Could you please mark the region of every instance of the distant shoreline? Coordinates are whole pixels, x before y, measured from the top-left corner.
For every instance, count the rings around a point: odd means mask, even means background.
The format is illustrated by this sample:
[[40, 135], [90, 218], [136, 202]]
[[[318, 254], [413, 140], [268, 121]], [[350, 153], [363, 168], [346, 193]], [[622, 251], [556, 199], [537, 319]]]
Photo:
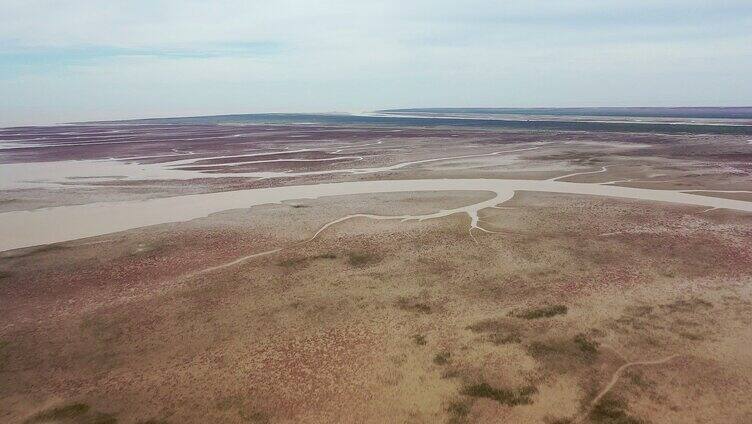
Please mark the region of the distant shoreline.
[[[437, 112], [420, 112], [427, 109], [407, 109], [378, 112], [359, 114], [341, 114], [271, 113], [159, 118], [82, 122], [75, 124], [174, 124], [191, 125], [246, 124], [302, 124], [335, 125], [364, 125], [418, 127], [453, 127], [490, 129], [561, 131], [588, 131], [642, 133], [752, 135], [752, 108], [733, 108], [749, 110], [751, 122], [691, 122], [680, 121], [674, 122], [623, 120], [588, 120], [588, 116], [614, 117], [623, 116], [630, 118], [625, 115], [556, 115], [554, 119], [542, 114], [540, 109], [528, 109], [537, 111], [538, 115], [522, 116], [518, 113], [513, 117], [500, 117], [502, 108], [497, 110], [496, 116], [477, 116], [472, 113], [458, 111], [467, 109], [460, 109], [451, 116], [446, 116]], [[664, 118], [669, 116], [655, 117]]]

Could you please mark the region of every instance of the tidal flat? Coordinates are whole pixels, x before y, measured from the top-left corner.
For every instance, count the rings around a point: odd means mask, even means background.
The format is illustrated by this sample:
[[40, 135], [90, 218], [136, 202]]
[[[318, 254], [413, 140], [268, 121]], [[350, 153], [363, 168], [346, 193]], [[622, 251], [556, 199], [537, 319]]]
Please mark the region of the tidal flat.
[[0, 129], [0, 421], [12, 423], [391, 422], [639, 423], [752, 421], [752, 355], [752, 148], [746, 135], [726, 134], [498, 129], [337, 124], [251, 124], [141, 123]]

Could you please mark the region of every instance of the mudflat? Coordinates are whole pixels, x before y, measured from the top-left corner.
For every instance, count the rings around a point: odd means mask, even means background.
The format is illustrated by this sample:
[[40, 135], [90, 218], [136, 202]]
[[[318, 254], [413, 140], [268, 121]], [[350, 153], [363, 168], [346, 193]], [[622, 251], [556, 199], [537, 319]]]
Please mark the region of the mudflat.
[[172, 124], [144, 123], [0, 129], [0, 419], [10, 423], [367, 422], [664, 423], [689, 422], [747, 422], [752, 420], [752, 356], [747, 346], [752, 342], [752, 148], [747, 135], [564, 131], [360, 125]]

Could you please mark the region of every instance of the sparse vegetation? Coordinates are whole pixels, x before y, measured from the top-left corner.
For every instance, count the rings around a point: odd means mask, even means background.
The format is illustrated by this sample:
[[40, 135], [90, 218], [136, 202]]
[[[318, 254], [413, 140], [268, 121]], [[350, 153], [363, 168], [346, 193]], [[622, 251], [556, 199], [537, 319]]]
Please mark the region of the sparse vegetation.
[[373, 253], [361, 251], [354, 252], [350, 252], [348, 255], [348, 263], [352, 266], [361, 266], [377, 262], [378, 259]]
[[89, 405], [82, 403], [73, 403], [68, 405], [50, 408], [35, 415], [25, 422], [30, 424], [37, 423], [54, 422], [64, 420], [70, 420], [86, 414], [90, 409]]
[[20, 249], [9, 254], [4, 254], [4, 258], [21, 258], [31, 256], [36, 254], [59, 251], [67, 248], [67, 246], [63, 244], [59, 243], [54, 243], [52, 244], [44, 245], [35, 247]]
[[432, 312], [431, 306], [425, 303], [417, 301], [413, 299], [403, 298], [399, 298], [396, 303], [396, 306], [400, 309], [407, 311], [428, 314]]
[[248, 413], [241, 410], [240, 413], [241, 418], [248, 422], [261, 424], [269, 422], [269, 417], [264, 412], [258, 411], [252, 411]]
[[444, 365], [448, 363], [452, 354], [448, 351], [443, 351], [436, 354], [433, 359], [433, 362], [438, 365]]
[[513, 406], [533, 403], [531, 398], [538, 390], [532, 386], [528, 386], [517, 389], [501, 389], [495, 388], [485, 383], [481, 383], [465, 387], [462, 392], [465, 395], [472, 397], [488, 398], [509, 406]]
[[268, 418], [266, 414], [253, 408], [248, 408], [246, 404], [244, 396], [240, 395], [233, 395], [231, 396], [222, 398], [217, 401], [216, 408], [218, 410], [227, 412], [231, 414], [238, 414], [243, 422], [258, 423], [264, 423], [268, 422]]
[[571, 424], [574, 422], [572, 419], [564, 417], [560, 418], [559, 418], [548, 417], [544, 418], [544, 424]]
[[521, 343], [522, 340], [519, 334], [514, 333], [508, 334], [494, 333], [488, 336], [488, 341], [496, 345], [501, 345], [513, 343]]
[[648, 315], [652, 313], [655, 307], [648, 305], [639, 305], [635, 306], [627, 306], [624, 311], [631, 315], [640, 316]]
[[548, 364], [556, 368], [560, 368], [564, 364], [573, 361], [579, 361], [583, 363], [589, 363], [598, 355], [598, 343], [592, 340], [584, 334], [578, 334], [572, 338], [553, 338], [545, 340], [537, 340], [532, 342], [527, 345], [527, 352], [534, 358], [541, 360], [546, 360]]
[[527, 350], [529, 354], [535, 358], [539, 358], [548, 355], [562, 352], [562, 349], [557, 346], [550, 343], [546, 343], [538, 341], [534, 341], [528, 345]]
[[648, 380], [637, 370], [631, 369], [626, 372], [625, 376], [629, 381], [633, 385], [641, 389], [641, 390], [645, 390], [651, 388], [653, 384]]
[[101, 413], [97, 413], [92, 417], [86, 420], [86, 424], [116, 424], [118, 420], [115, 416], [111, 414]]
[[582, 333], [578, 333], [574, 338], [574, 342], [581, 351], [586, 354], [590, 355], [594, 355], [598, 354], [598, 349], [599, 343], [590, 339], [586, 335]]
[[321, 259], [335, 259], [338, 257], [333, 253], [328, 252], [323, 254], [311, 256], [307, 256], [287, 258], [281, 260], [277, 262], [277, 265], [284, 267], [291, 267], [302, 264], [306, 264], [311, 261]]
[[9, 342], [2, 340], [0, 340], [0, 370], [4, 370], [3, 369], [5, 365], [6, 355], [5, 349], [9, 344]]
[[425, 336], [423, 335], [417, 334], [413, 336], [413, 340], [415, 344], [421, 346], [426, 345], [427, 342]]
[[695, 311], [700, 308], [705, 309], [712, 308], [713, 304], [703, 299], [697, 298], [692, 298], [687, 300], [683, 299], [678, 300], [668, 304], [660, 305], [660, 308], [666, 310], [673, 312], [691, 312]]
[[288, 258], [282, 259], [277, 262], [277, 265], [285, 268], [294, 266], [301, 263], [305, 262], [306, 258], [297, 257], [295, 258]]
[[636, 306], [626, 307], [622, 316], [616, 319], [614, 329], [619, 332], [623, 333], [640, 332], [644, 342], [659, 345], [669, 339], [680, 339], [684, 342], [694, 342], [706, 340], [711, 336], [715, 330], [713, 326], [708, 326], [707, 322], [713, 311], [713, 303], [700, 298], [695, 297], [687, 299], [681, 299], [652, 306]]
[[468, 405], [463, 402], [451, 402], [447, 409], [451, 414], [458, 416], [464, 416], [469, 413], [469, 409]]
[[632, 416], [628, 414], [627, 409], [628, 406], [625, 400], [611, 396], [606, 396], [597, 403], [591, 412], [589, 416], [592, 422], [600, 424], [645, 424], [645, 421]]
[[495, 319], [493, 320], [487, 320], [479, 322], [467, 327], [470, 330], [477, 333], [491, 333], [486, 336], [486, 340], [496, 345], [500, 345], [512, 343], [522, 343], [522, 337], [518, 328], [513, 324], [508, 322], [503, 319]]
[[572, 424], [574, 421], [573, 422], [571, 418], [544, 418], [543, 422], [546, 424]]
[[447, 408], [447, 412], [451, 415], [450, 423], [460, 423], [465, 421], [465, 417], [470, 413], [470, 407], [464, 402], [458, 401], [454, 401], [449, 404]]
[[114, 342], [123, 336], [123, 329], [119, 326], [114, 317], [85, 316], [81, 321], [80, 328], [85, 334], [91, 334], [97, 342], [104, 344], [109, 344]]
[[145, 255], [143, 256], [155, 256], [162, 253], [166, 253], [169, 248], [173, 248], [174, 246], [167, 244], [140, 244], [130, 252], [131, 256]]
[[442, 372], [441, 377], [443, 379], [448, 379], [455, 378], [460, 376], [459, 371], [456, 369], [446, 369]]
[[563, 305], [550, 305], [537, 308], [525, 310], [514, 314], [516, 317], [530, 320], [544, 318], [549, 318], [557, 315], [561, 315], [566, 314], [568, 310], [567, 306]]
[[696, 341], [704, 340], [706, 338], [702, 335], [697, 333], [689, 332], [680, 332], [679, 334], [680, 336], [689, 340]]

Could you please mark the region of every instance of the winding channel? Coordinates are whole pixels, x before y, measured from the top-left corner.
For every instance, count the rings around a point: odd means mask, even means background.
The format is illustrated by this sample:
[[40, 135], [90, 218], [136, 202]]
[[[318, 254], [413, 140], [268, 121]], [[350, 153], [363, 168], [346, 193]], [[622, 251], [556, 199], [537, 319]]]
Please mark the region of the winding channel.
[[699, 195], [681, 191], [635, 188], [593, 183], [577, 183], [554, 180], [472, 179], [423, 179], [410, 180], [359, 181], [296, 186], [287, 186], [191, 195], [135, 201], [105, 202], [0, 213], [0, 251], [73, 240], [158, 224], [187, 221], [223, 211], [294, 200], [332, 196], [414, 192], [459, 191], [482, 191], [494, 194], [490, 199], [462, 207], [438, 211], [432, 214], [399, 216], [394, 219], [425, 219], [438, 218], [457, 213], [465, 213], [471, 218], [470, 229], [476, 228], [485, 231], [479, 225], [478, 211], [496, 206], [512, 198], [515, 192], [523, 191], [602, 196], [691, 205], [748, 212], [752, 212], [752, 202]]

